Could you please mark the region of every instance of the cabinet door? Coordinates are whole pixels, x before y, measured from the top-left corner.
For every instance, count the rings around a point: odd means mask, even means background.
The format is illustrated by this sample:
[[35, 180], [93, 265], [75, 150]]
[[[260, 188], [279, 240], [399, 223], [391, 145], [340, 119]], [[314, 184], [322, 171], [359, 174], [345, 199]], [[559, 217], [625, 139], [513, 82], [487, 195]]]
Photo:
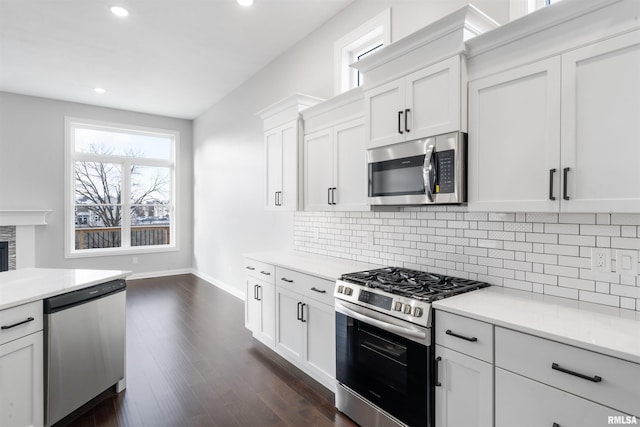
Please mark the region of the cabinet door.
[[368, 201], [368, 179], [366, 153], [365, 149], [364, 120], [358, 119], [334, 128], [334, 174], [333, 181], [336, 188], [335, 200], [337, 204], [333, 207], [337, 210], [353, 211], [362, 210], [371, 210]]
[[245, 327], [250, 330], [254, 334], [259, 333], [261, 329], [262, 307], [258, 297], [258, 280], [247, 276], [246, 281], [245, 310]]
[[304, 332], [305, 324], [299, 318], [302, 301], [302, 295], [279, 287], [276, 290], [276, 348], [281, 351], [284, 355], [294, 360], [303, 361], [304, 341]]
[[277, 209], [277, 192], [282, 191], [282, 169], [283, 165], [282, 160], [282, 132], [279, 127], [265, 134], [266, 177], [265, 188], [265, 209]]
[[0, 426], [42, 426], [44, 422], [43, 415], [44, 408], [43, 393], [43, 333], [40, 331], [0, 346]]
[[400, 79], [372, 89], [365, 93], [365, 116], [366, 124], [365, 128], [366, 148], [372, 148], [397, 143], [405, 140], [404, 127], [404, 79]]
[[304, 194], [305, 202], [304, 209], [307, 211], [326, 211], [333, 210], [333, 205], [330, 204], [331, 190], [333, 186], [333, 137], [331, 129], [326, 129], [306, 136], [304, 140], [304, 152], [305, 166], [304, 170], [305, 178], [305, 189]]
[[245, 301], [245, 324], [247, 329], [251, 330], [255, 338], [269, 346], [274, 346], [275, 342], [275, 286], [267, 282], [248, 277], [246, 281], [247, 285]]
[[625, 415], [620, 412], [583, 399], [563, 391], [526, 378], [496, 367], [495, 378], [496, 386], [495, 391], [496, 427], [518, 427], [562, 426], [599, 427], [611, 424], [609, 417]]
[[276, 305], [275, 288], [273, 284], [265, 282], [261, 282], [258, 291], [258, 295], [261, 305], [261, 328], [260, 333], [262, 342], [270, 346], [275, 346]]
[[436, 357], [441, 359], [436, 362], [437, 378], [441, 385], [435, 387], [436, 409], [436, 426], [441, 427], [466, 427], [470, 426], [485, 427], [493, 426], [493, 368], [491, 364], [479, 360], [436, 344]]
[[562, 168], [569, 168], [567, 187], [569, 200], [562, 200], [561, 211], [574, 212], [638, 212], [640, 208], [640, 110], [640, 30], [569, 52], [562, 57]]
[[406, 77], [406, 96], [405, 100], [407, 119], [407, 126], [405, 130], [405, 138], [409, 140], [461, 130], [461, 60], [458, 55], [447, 60], [414, 73]]
[[[469, 86], [469, 126], [468, 157], [469, 209], [479, 211], [531, 211], [538, 212], [555, 211], [559, 210], [560, 154], [560, 58], [556, 57], [507, 71], [471, 82]], [[557, 170], [551, 175], [553, 169]]]
[[298, 121], [296, 120], [286, 125], [281, 128], [282, 146], [282, 192], [279, 201], [281, 210], [294, 211], [298, 208], [298, 152], [299, 142]]
[[305, 297], [304, 317], [307, 329], [306, 336], [305, 364], [325, 386], [334, 391], [335, 371], [336, 354], [335, 351], [335, 310], [333, 306], [318, 302]]

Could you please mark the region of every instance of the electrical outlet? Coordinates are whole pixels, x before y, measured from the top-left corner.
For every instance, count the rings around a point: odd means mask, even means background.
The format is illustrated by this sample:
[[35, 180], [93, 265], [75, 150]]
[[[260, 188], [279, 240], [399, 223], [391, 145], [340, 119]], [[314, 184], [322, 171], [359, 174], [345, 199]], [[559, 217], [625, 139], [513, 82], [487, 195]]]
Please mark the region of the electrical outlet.
[[138, 258], [137, 256], [133, 256], [132, 258], [132, 262], [133, 264], [137, 264], [138, 262]]
[[591, 271], [607, 272], [611, 272], [611, 253], [610, 249], [602, 248], [592, 248], [591, 255]]
[[625, 275], [638, 276], [638, 252], [634, 250], [616, 250], [616, 273]]
[[312, 231], [312, 238], [314, 242], [317, 242], [319, 239], [319, 232], [317, 228], [314, 228]]

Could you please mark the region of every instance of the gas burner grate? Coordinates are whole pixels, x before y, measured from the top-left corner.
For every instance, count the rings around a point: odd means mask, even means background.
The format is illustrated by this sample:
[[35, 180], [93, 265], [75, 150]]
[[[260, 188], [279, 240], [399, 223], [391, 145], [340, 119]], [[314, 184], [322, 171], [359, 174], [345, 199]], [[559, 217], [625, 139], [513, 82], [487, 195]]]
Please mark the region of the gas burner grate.
[[390, 267], [347, 274], [342, 275], [342, 280], [406, 297], [422, 301], [429, 302], [488, 286], [487, 283], [409, 269]]

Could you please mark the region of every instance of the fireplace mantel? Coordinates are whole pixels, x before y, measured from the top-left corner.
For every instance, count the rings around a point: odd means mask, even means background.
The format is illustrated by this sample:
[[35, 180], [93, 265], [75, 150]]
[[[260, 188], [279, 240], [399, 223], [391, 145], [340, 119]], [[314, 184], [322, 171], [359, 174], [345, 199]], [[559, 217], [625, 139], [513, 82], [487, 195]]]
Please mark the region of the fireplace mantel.
[[47, 225], [45, 216], [52, 211], [50, 210], [0, 210], [0, 226], [24, 226]]
[[0, 226], [15, 226], [16, 236], [16, 269], [35, 267], [35, 226], [47, 225], [46, 216], [52, 210], [0, 210]]

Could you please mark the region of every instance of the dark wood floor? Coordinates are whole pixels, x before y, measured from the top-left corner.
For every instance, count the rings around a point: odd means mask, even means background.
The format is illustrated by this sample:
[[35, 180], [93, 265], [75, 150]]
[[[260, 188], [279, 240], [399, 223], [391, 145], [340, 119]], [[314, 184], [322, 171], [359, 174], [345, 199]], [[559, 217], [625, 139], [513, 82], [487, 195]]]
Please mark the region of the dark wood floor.
[[103, 394], [101, 402], [81, 415], [75, 414], [71, 426], [223, 426], [355, 426], [350, 420], [336, 411], [331, 402], [333, 395], [252, 338], [244, 326], [244, 311], [242, 301], [192, 275], [183, 275], [163, 278], [129, 281], [127, 293], [127, 389], [118, 395], [111, 391]]

